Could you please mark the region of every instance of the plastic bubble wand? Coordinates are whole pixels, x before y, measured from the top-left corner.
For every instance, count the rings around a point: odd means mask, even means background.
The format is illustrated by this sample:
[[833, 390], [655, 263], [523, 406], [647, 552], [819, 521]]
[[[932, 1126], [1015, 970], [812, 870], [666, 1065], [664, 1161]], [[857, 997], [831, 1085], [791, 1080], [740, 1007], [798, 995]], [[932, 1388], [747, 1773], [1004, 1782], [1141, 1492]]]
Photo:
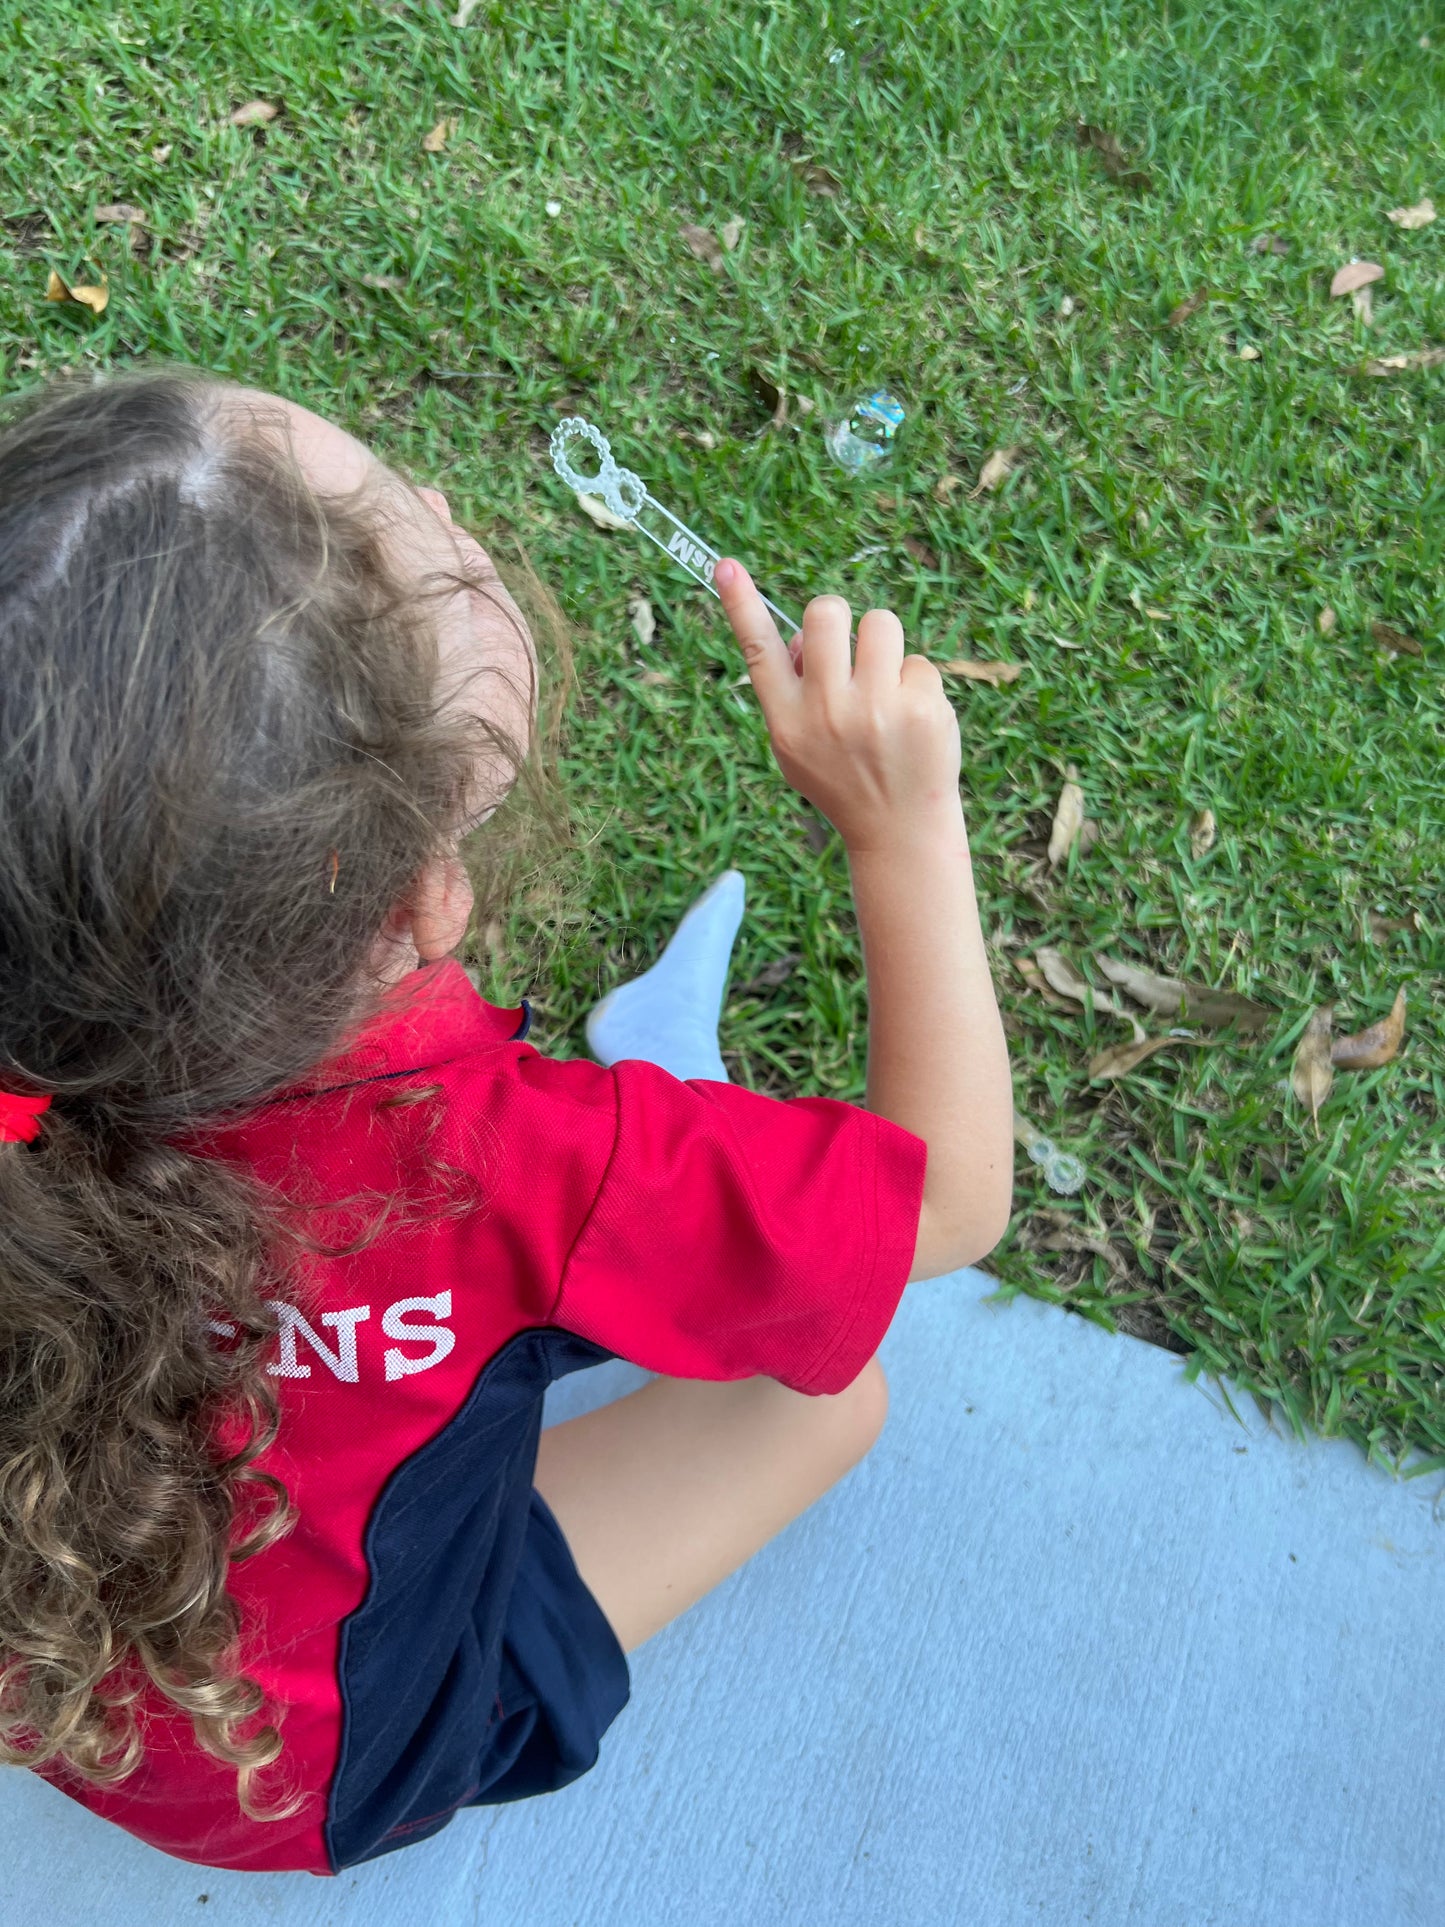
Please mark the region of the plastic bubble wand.
[[[616, 463], [605, 435], [585, 418], [565, 417], [550, 436], [550, 452], [557, 475], [580, 495], [599, 498], [613, 516], [637, 529], [715, 596], [719, 595], [712, 576], [720, 554], [650, 495], [640, 476]], [[763, 602], [777, 619], [785, 636], [796, 634], [801, 626], [763, 595]], [[597, 459], [596, 473], [584, 473], [575, 465], [574, 455], [584, 460], [583, 448], [591, 447]]]

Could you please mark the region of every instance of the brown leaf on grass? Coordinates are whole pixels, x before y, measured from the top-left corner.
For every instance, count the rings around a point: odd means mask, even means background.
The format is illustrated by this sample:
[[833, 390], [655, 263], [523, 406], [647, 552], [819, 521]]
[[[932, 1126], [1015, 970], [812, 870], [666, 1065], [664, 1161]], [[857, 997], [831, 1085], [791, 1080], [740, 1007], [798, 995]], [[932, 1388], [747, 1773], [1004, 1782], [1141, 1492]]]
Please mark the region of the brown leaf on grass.
[[79, 284], [68, 284], [53, 268], [49, 273], [45, 297], [48, 302], [68, 302], [85, 306], [98, 316], [103, 313], [108, 303], [108, 282], [103, 276], [99, 285]]
[[145, 210], [133, 204], [118, 202], [97, 205], [93, 211], [93, 219], [99, 224], [119, 224], [146, 225], [148, 217]]
[[651, 687], [666, 684], [673, 680], [673, 674], [670, 670], [654, 669], [646, 669], [639, 675], [638, 680], [642, 685]]
[[1426, 349], [1369, 360], [1365, 363], [1364, 374], [1375, 377], [1387, 377], [1395, 373], [1411, 370], [1431, 368], [1445, 363], [1445, 347], [1435, 346]]
[[1042, 1234], [1020, 1225], [1021, 1241], [1029, 1248], [1052, 1252], [1088, 1253], [1097, 1256], [1107, 1263], [1116, 1276], [1128, 1276], [1128, 1265], [1121, 1255], [1104, 1237], [1091, 1235], [1061, 1211], [1044, 1209], [1031, 1214], [1034, 1219], [1041, 1220], [1054, 1228]]
[[1137, 1019], [1109, 993], [1092, 986], [1057, 949], [1050, 946], [1040, 946], [1035, 953], [1034, 959], [1046, 980], [1056, 992], [1086, 1007], [1091, 999], [1095, 1008], [1107, 1011], [1130, 1025], [1136, 1042], [1143, 1041], [1145, 1034]]
[[1418, 932], [1420, 927], [1418, 911], [1402, 917], [1386, 917], [1372, 911], [1367, 915], [1367, 927], [1370, 940], [1377, 944], [1384, 944], [1393, 935], [1403, 932]]
[[579, 492], [576, 498], [578, 504], [594, 523], [605, 529], [618, 530], [630, 529], [633, 525], [630, 521], [616, 516], [599, 497]]
[[720, 237], [723, 248], [729, 252], [734, 251], [739, 244], [746, 224], [741, 218], [733, 218], [724, 224], [720, 231]]
[[1085, 819], [1085, 801], [1083, 791], [1076, 779], [1076, 773], [1071, 765], [1067, 779], [1063, 785], [1055, 808], [1048, 848], [1048, 862], [1052, 869], [1065, 860], [1077, 841]]
[[750, 365], [745, 371], [745, 377], [752, 392], [771, 412], [769, 427], [774, 429], [783, 427], [787, 421], [788, 399], [787, 392], [762, 370]]
[[1022, 450], [1016, 446], [993, 451], [986, 459], [981, 468], [977, 485], [970, 491], [967, 499], [973, 500], [983, 493], [997, 489], [1021, 458]]
[[421, 144], [423, 151], [429, 153], [440, 153], [445, 147], [448, 139], [455, 125], [454, 119], [444, 118], [437, 121], [423, 138]]
[[685, 224], [680, 229], [681, 236], [695, 258], [705, 263], [715, 272], [721, 272], [724, 264], [724, 251], [717, 238], [709, 229], [693, 224]]
[[1202, 308], [1208, 300], [1210, 295], [1208, 288], [1202, 288], [1181, 302], [1170, 312], [1165, 325], [1172, 329], [1180, 327]]
[[804, 838], [813, 853], [820, 855], [826, 850], [833, 836], [833, 830], [829, 823], [814, 814], [809, 813], [804, 824]]
[[269, 123], [278, 116], [280, 109], [278, 105], [263, 99], [253, 99], [237, 107], [228, 117], [230, 124], [238, 128]]
[[1298, 1100], [1309, 1109], [1318, 1135], [1318, 1111], [1331, 1091], [1333, 1080], [1330, 1040], [1333, 1011], [1330, 1005], [1313, 1010], [1295, 1052], [1291, 1074], [1292, 1087]]
[[1190, 831], [1191, 853], [1196, 860], [1201, 858], [1213, 847], [1216, 837], [1216, 819], [1212, 809], [1206, 808], [1194, 814], [1191, 820]]
[[829, 198], [836, 198], [842, 191], [842, 182], [827, 168], [815, 164], [796, 161], [792, 164], [808, 191]]
[[1036, 960], [1032, 957], [1016, 956], [1013, 960], [1016, 969], [1027, 985], [1047, 1003], [1056, 1008], [1072, 1009], [1079, 1000], [1060, 995], [1048, 981]]
[[1409, 635], [1380, 620], [1370, 622], [1370, 633], [1379, 648], [1394, 654], [1423, 657], [1424, 652], [1420, 643]]
[[801, 953], [786, 953], [762, 968], [755, 976], [739, 987], [738, 995], [745, 994], [762, 989], [776, 988], [787, 980], [801, 960]]
[[1334, 276], [1329, 290], [1331, 298], [1338, 298], [1356, 291], [1383, 278], [1385, 270], [1379, 263], [1361, 260], [1348, 263], [1339, 269]]
[[958, 675], [974, 681], [984, 682], [996, 687], [1016, 681], [1021, 674], [1025, 665], [1018, 663], [991, 661], [979, 661], [957, 658], [938, 665], [943, 673]]
[[1391, 1061], [1397, 1054], [1404, 1035], [1406, 1010], [1406, 993], [1403, 986], [1398, 992], [1391, 1010], [1386, 1017], [1360, 1033], [1335, 1039], [1330, 1048], [1330, 1059], [1333, 1065], [1346, 1069], [1365, 1069], [1379, 1067]]
[[1162, 1015], [1184, 1014], [1189, 1021], [1211, 1028], [1235, 1022], [1243, 1032], [1263, 1030], [1274, 1020], [1275, 1012], [1237, 993], [1194, 985], [1181, 980], [1164, 977], [1097, 951], [1093, 956], [1106, 977], [1134, 999]]
[[1151, 177], [1145, 170], [1132, 168], [1116, 136], [1108, 130], [1080, 121], [1075, 125], [1075, 136], [1079, 145], [1098, 154], [1106, 175], [1120, 185], [1139, 192], [1147, 192], [1152, 186]]
[[1275, 232], [1266, 232], [1255, 237], [1250, 246], [1250, 252], [1257, 254], [1266, 254], [1283, 257], [1289, 253], [1291, 244], [1284, 236]]
[[1320, 612], [1317, 618], [1317, 626], [1322, 635], [1327, 636], [1333, 633], [1337, 625], [1337, 619], [1336, 614], [1332, 607], [1326, 605]]
[[639, 644], [646, 646], [652, 642], [656, 632], [656, 620], [650, 603], [645, 597], [637, 596], [628, 601], [628, 615]]
[[1199, 1043], [1197, 1040], [1165, 1036], [1140, 1039], [1130, 1043], [1112, 1046], [1095, 1055], [1090, 1061], [1088, 1069], [1089, 1079], [1096, 1080], [1125, 1076], [1160, 1049], [1180, 1043]]
[[920, 566], [931, 571], [937, 571], [940, 567], [940, 559], [937, 554], [927, 543], [912, 535], [904, 535], [903, 546]]
[[933, 493], [935, 499], [944, 504], [953, 492], [962, 485], [962, 478], [952, 473], [945, 473], [934, 486]]
[[1427, 196], [1413, 206], [1396, 208], [1388, 211], [1386, 218], [1401, 229], [1409, 231], [1422, 228], [1436, 220], [1436, 210], [1431, 199]]

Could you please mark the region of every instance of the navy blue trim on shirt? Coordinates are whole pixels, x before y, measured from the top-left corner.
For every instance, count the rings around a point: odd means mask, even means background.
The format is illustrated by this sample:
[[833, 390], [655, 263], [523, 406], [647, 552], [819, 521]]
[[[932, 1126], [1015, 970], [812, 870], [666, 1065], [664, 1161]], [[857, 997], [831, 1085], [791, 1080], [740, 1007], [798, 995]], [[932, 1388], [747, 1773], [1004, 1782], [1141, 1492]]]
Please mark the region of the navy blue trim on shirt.
[[[545, 1389], [552, 1380], [615, 1357], [614, 1353], [562, 1329], [532, 1327], [514, 1335], [482, 1368], [465, 1400], [440, 1431], [396, 1467], [377, 1498], [362, 1542], [370, 1582], [361, 1605], [342, 1622], [337, 1661], [343, 1732], [323, 1830], [333, 1873], [439, 1830], [512, 1762], [491, 1757], [508, 1737], [493, 1721], [501, 1677], [507, 1615], [526, 1545]], [[599, 1610], [586, 1594], [561, 1606], [585, 1630]]]
[[523, 1019], [520, 1028], [514, 1033], [510, 1041], [524, 1041], [528, 1036], [532, 1023], [533, 1014], [531, 1004], [526, 998], [522, 998], [519, 1003], [523, 1013]]

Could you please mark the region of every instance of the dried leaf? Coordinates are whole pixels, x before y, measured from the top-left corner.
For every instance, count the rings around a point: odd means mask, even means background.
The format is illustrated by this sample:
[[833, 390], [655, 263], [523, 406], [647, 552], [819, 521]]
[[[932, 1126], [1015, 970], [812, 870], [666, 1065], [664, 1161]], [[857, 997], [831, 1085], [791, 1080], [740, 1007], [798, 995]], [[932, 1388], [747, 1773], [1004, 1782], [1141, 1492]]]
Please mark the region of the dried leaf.
[[794, 161], [793, 166], [809, 191], [830, 198], [835, 198], [842, 192], [842, 184], [831, 171], [821, 166]]
[[1098, 154], [1107, 175], [1118, 184], [1137, 191], [1148, 191], [1152, 185], [1151, 177], [1143, 170], [1131, 168], [1117, 138], [1107, 130], [1081, 121], [1076, 123], [1075, 134], [1079, 145]]
[[1203, 307], [1209, 298], [1209, 289], [1201, 288], [1176, 306], [1167, 317], [1166, 327], [1177, 328], [1181, 326]]
[[1063, 785], [1056, 805], [1048, 848], [1048, 859], [1051, 869], [1064, 861], [1078, 839], [1085, 816], [1085, 795], [1070, 770], [1070, 778]]
[[734, 251], [738, 246], [745, 228], [745, 222], [739, 218], [733, 218], [724, 224], [720, 231], [720, 239], [725, 250], [729, 252]]
[[742, 995], [762, 989], [776, 988], [788, 978], [801, 960], [801, 953], [787, 953], [763, 967], [755, 976], [741, 986], [736, 994]]
[[1339, 269], [1333, 278], [1330, 288], [1330, 298], [1338, 298], [1362, 288], [1383, 278], [1385, 270], [1379, 263], [1361, 260], [1349, 263]]
[[1398, 992], [1390, 1013], [1383, 1019], [1360, 1033], [1334, 1040], [1330, 1050], [1330, 1060], [1336, 1067], [1350, 1069], [1376, 1068], [1389, 1062], [1397, 1055], [1404, 1033], [1406, 1009], [1406, 993], [1403, 986]]
[[645, 647], [651, 643], [656, 632], [656, 621], [650, 602], [644, 597], [638, 596], [628, 601], [628, 614], [634, 631], [640, 644]]
[[228, 117], [231, 125], [241, 127], [268, 123], [274, 120], [281, 110], [278, 105], [262, 99], [253, 99], [237, 107]]
[[1025, 665], [1018, 663], [991, 661], [979, 661], [957, 658], [938, 665], [943, 673], [958, 675], [974, 681], [985, 682], [995, 687], [1016, 681], [1021, 674]]
[[1013, 960], [1015, 968], [1028, 986], [1046, 1002], [1054, 1007], [1068, 1009], [1081, 1000], [1068, 998], [1059, 994], [1048, 981], [1036, 960], [1031, 957], [1016, 956]]
[[104, 276], [98, 286], [86, 284], [68, 284], [53, 268], [49, 273], [45, 298], [49, 302], [70, 302], [87, 307], [97, 315], [103, 313], [108, 303], [108, 283]]
[[1374, 943], [1383, 944], [1394, 934], [1407, 931], [1418, 932], [1420, 927], [1418, 911], [1405, 916], [1389, 918], [1371, 911], [1367, 919], [1369, 937]]
[[933, 493], [935, 499], [942, 503], [946, 502], [951, 494], [962, 485], [962, 478], [952, 473], [945, 473], [934, 486]]
[[145, 210], [133, 204], [119, 202], [97, 205], [93, 211], [93, 219], [100, 224], [128, 224], [144, 226], [148, 218]]
[[724, 252], [716, 237], [709, 229], [693, 224], [684, 224], [679, 231], [694, 257], [708, 265], [715, 272], [721, 272], [724, 264]]
[[1166, 1037], [1142, 1038], [1132, 1042], [1108, 1047], [1090, 1060], [1088, 1073], [1091, 1080], [1120, 1077], [1126, 1075], [1159, 1050], [1178, 1043], [1195, 1043], [1200, 1040]]
[[600, 497], [579, 493], [576, 498], [579, 506], [599, 527], [616, 530], [630, 529], [633, 525], [629, 520], [615, 516]]
[[968, 499], [973, 500], [986, 491], [994, 491], [1018, 463], [1022, 454], [1021, 448], [1015, 446], [993, 451], [986, 459], [981, 468], [977, 485], [969, 494]]
[[1190, 830], [1191, 853], [1196, 860], [1203, 857], [1213, 846], [1216, 838], [1216, 820], [1212, 809], [1205, 808], [1194, 815], [1191, 821]]
[[1261, 359], [1261, 350], [1255, 345], [1247, 343], [1237, 349], [1237, 357], [1243, 361], [1254, 362]]
[[1046, 980], [1054, 990], [1084, 1006], [1091, 1000], [1095, 1009], [1107, 1011], [1131, 1026], [1135, 1041], [1143, 1041], [1145, 1034], [1137, 1019], [1118, 1002], [1110, 992], [1097, 989], [1088, 982], [1056, 948], [1041, 945], [1035, 953], [1035, 959]]
[[1430, 198], [1426, 197], [1413, 206], [1396, 208], [1388, 211], [1386, 218], [1400, 228], [1408, 231], [1422, 228], [1435, 220], [1436, 210]]
[[1423, 369], [1445, 364], [1445, 347], [1436, 346], [1418, 351], [1369, 360], [1364, 367], [1365, 374], [1377, 377], [1387, 377], [1393, 373], [1416, 369]]
[[788, 404], [787, 392], [762, 370], [754, 366], [750, 366], [744, 371], [748, 385], [759, 400], [771, 411], [769, 428], [780, 428], [786, 424]]
[[709, 431], [705, 430], [693, 432], [684, 430], [680, 432], [684, 439], [707, 451], [713, 451], [717, 445], [717, 438]]
[[1268, 254], [1278, 256], [1288, 255], [1291, 243], [1283, 236], [1273, 232], [1266, 232], [1256, 237], [1250, 244], [1250, 252], [1257, 254]]
[[423, 138], [421, 144], [423, 151], [430, 153], [437, 153], [443, 150], [455, 125], [454, 119], [444, 118], [439, 120]]
[[502, 949], [504, 941], [504, 925], [500, 919], [493, 917], [485, 922], [481, 936], [481, 941], [484, 952], [490, 955], [496, 954]]
[[1423, 657], [1424, 652], [1421, 644], [1409, 635], [1381, 621], [1371, 621], [1370, 632], [1378, 647], [1393, 654]]
[[1322, 635], [1327, 636], [1333, 633], [1337, 625], [1337, 619], [1336, 614], [1332, 607], [1326, 605], [1320, 612], [1317, 618], [1317, 626]]
[[[1097, 1256], [1107, 1263], [1116, 1276], [1127, 1277], [1128, 1267], [1122, 1256], [1104, 1239], [1092, 1236], [1066, 1223], [1046, 1235], [1033, 1237], [1028, 1241], [1032, 1248], [1053, 1252], [1083, 1252]], [[1063, 1214], [1046, 1212], [1038, 1214], [1052, 1220]]]
[[940, 567], [940, 559], [935, 551], [924, 541], [910, 534], [903, 537], [903, 545], [909, 554], [924, 568], [931, 571], [937, 571]]
[[1186, 1014], [1189, 1021], [1211, 1028], [1235, 1022], [1242, 1031], [1252, 1032], [1268, 1028], [1276, 1013], [1237, 993], [1192, 984], [1156, 974], [1102, 953], [1094, 953], [1095, 960], [1107, 978], [1143, 1005], [1163, 1015]]
[[647, 669], [642, 672], [637, 679], [643, 686], [656, 686], [668, 683], [673, 679], [673, 672], [669, 670], [657, 669]]
[[1297, 1047], [1292, 1064], [1291, 1081], [1295, 1095], [1309, 1110], [1318, 1135], [1318, 1111], [1331, 1091], [1334, 1073], [1331, 1061], [1330, 1038], [1333, 1011], [1330, 1005], [1313, 1010]]

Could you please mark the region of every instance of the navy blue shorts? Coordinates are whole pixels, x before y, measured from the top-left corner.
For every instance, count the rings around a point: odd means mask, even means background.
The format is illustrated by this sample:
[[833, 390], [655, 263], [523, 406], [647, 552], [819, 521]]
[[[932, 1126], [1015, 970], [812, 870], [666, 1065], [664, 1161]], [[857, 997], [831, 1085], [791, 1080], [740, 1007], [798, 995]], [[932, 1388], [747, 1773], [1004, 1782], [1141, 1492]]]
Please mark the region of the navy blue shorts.
[[630, 1673], [626, 1655], [602, 1609], [582, 1580], [558, 1522], [540, 1493], [533, 1487], [525, 1548], [508, 1609], [498, 1694], [482, 1765], [482, 1790], [465, 1805], [489, 1805], [531, 1797], [569, 1785], [597, 1763], [601, 1737], [630, 1699]]

